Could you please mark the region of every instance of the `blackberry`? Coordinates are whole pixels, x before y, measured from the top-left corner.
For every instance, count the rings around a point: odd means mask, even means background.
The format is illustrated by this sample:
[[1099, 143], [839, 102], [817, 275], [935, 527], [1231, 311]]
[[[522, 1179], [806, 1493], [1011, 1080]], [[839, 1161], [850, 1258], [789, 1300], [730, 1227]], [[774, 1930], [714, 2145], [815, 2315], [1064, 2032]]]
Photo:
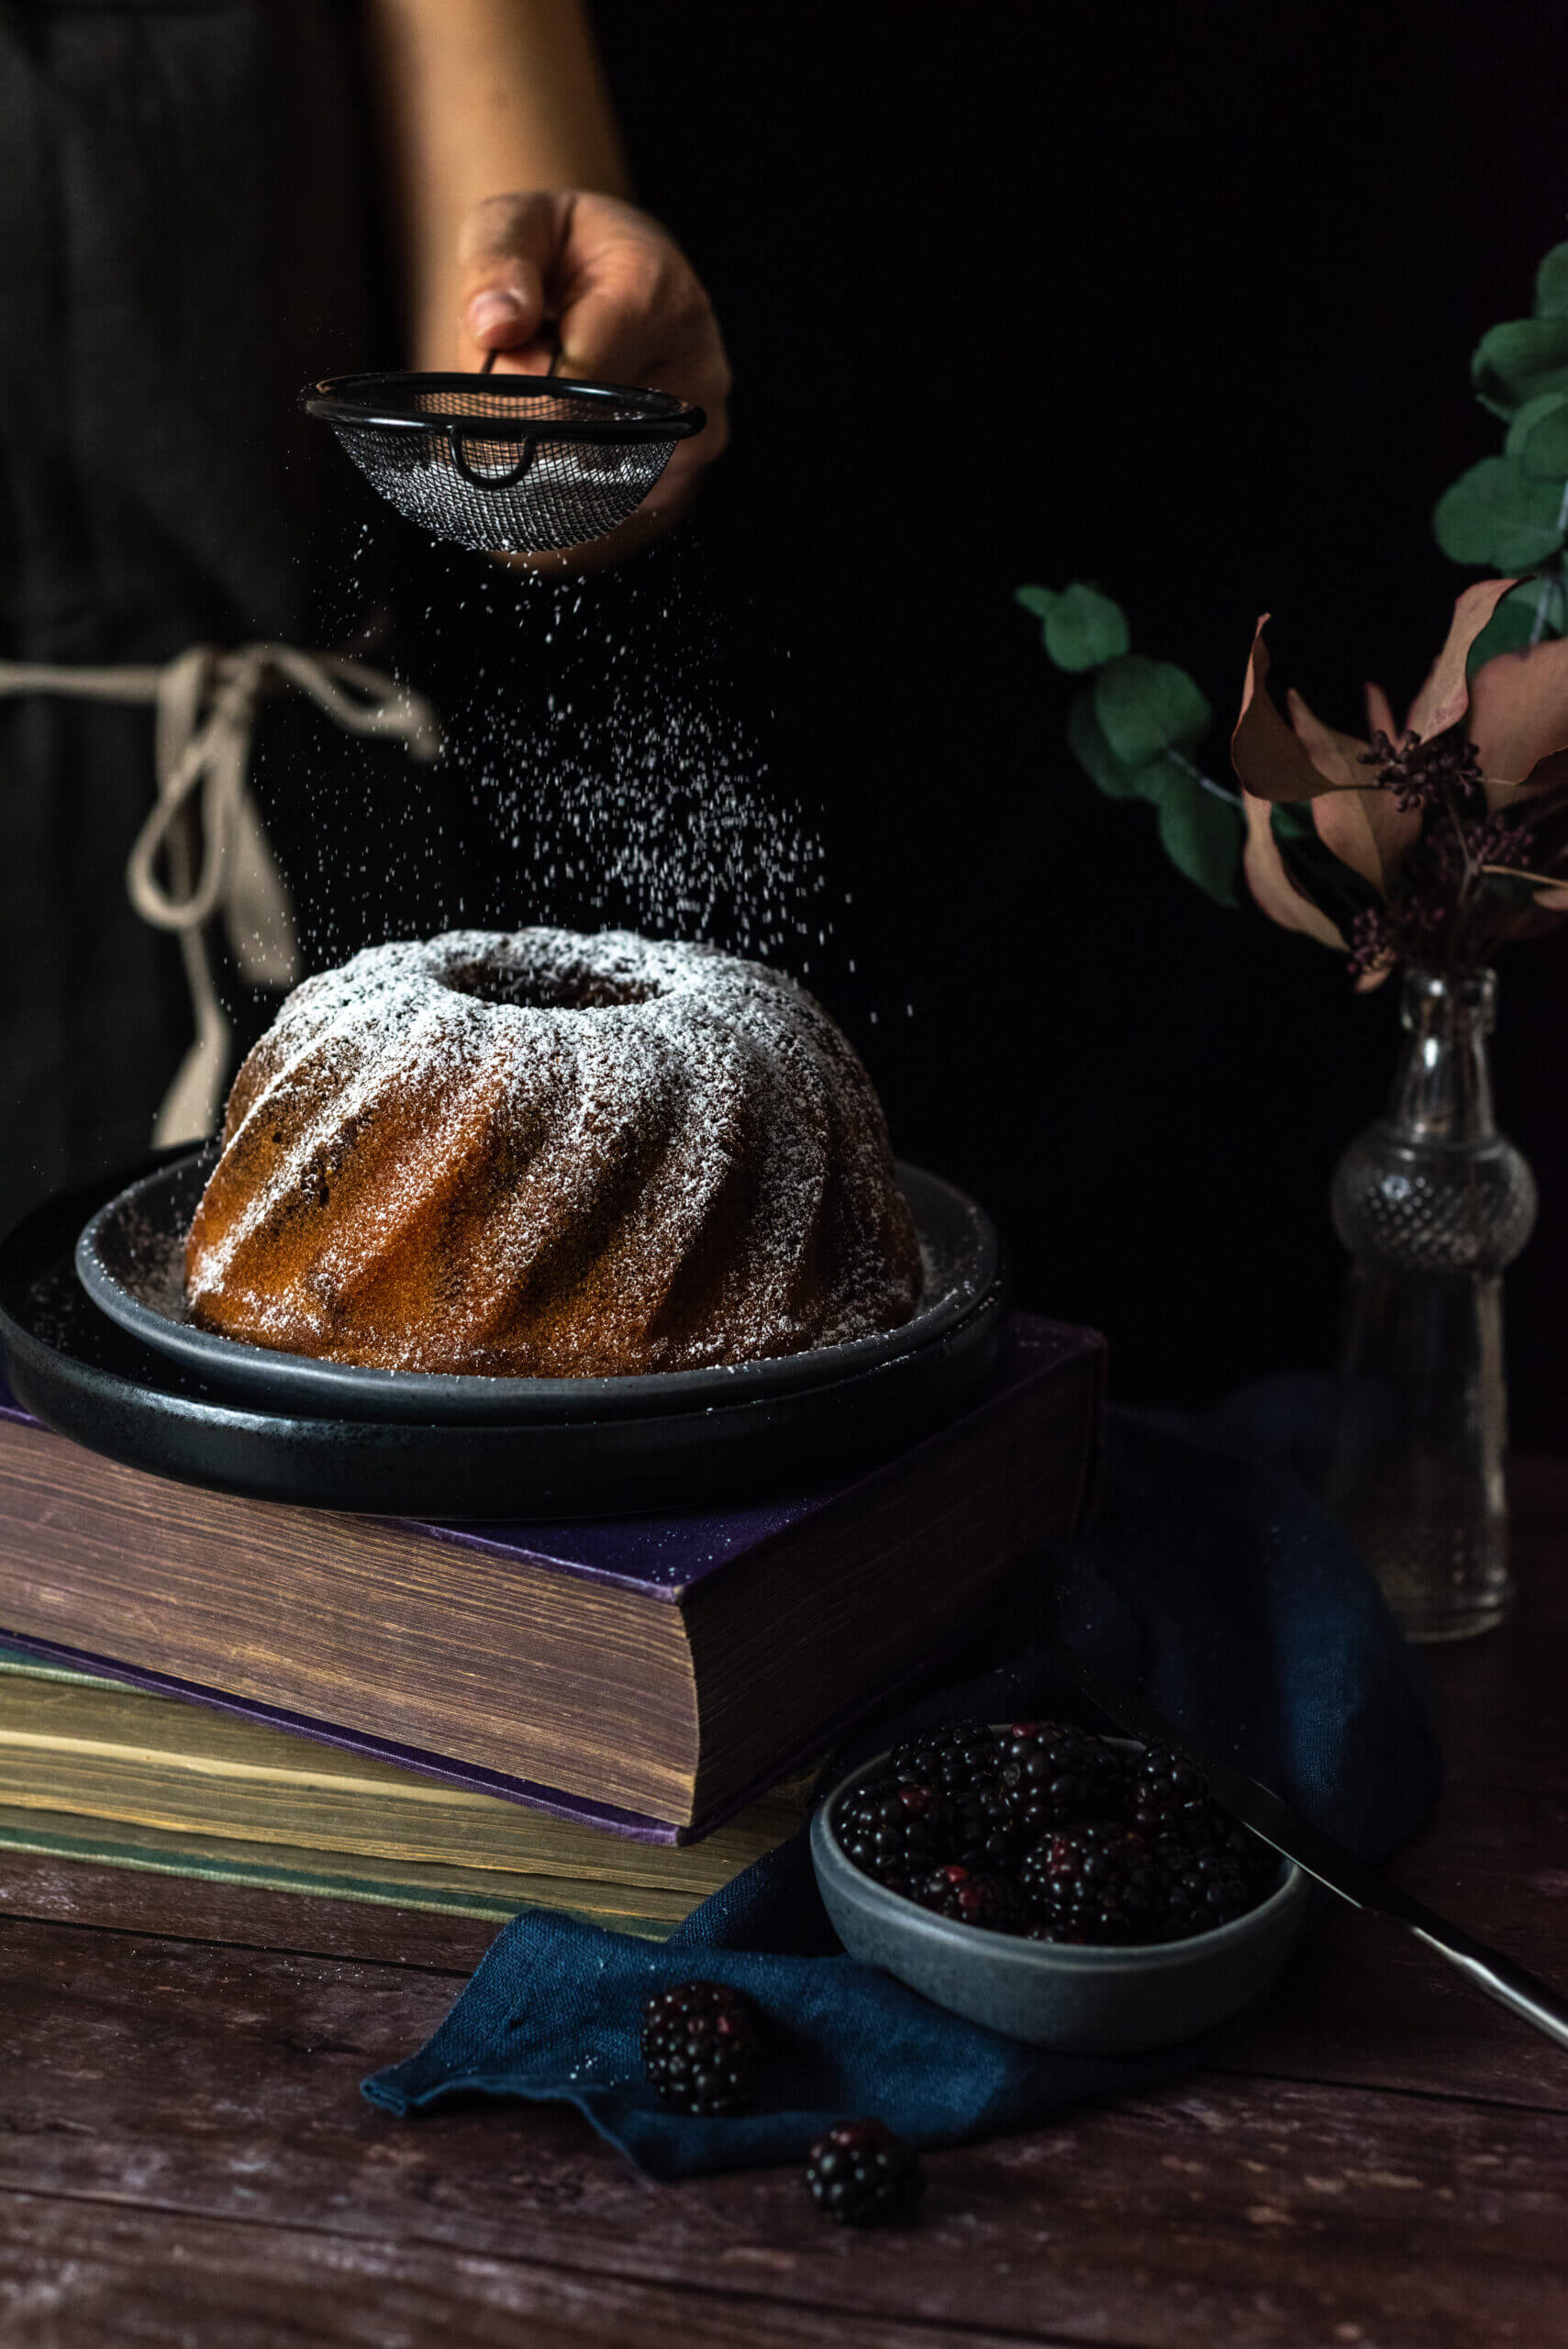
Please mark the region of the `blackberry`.
[[1006, 1806], [1029, 1842], [1037, 1840], [1041, 1831], [1118, 1815], [1124, 1810], [1128, 1771], [1122, 1754], [1104, 1740], [1074, 1727], [1049, 1722], [1015, 1724], [1000, 1740], [998, 1776]]
[[997, 1738], [988, 1724], [955, 1718], [936, 1724], [896, 1744], [888, 1759], [892, 1775], [901, 1782], [927, 1786], [950, 1798], [962, 1796], [995, 1773]]
[[838, 1842], [854, 1865], [892, 1889], [905, 1890], [946, 1858], [952, 1827], [945, 1807], [933, 1789], [881, 1777], [856, 1789], [836, 1806], [831, 1823]]
[[952, 1798], [951, 1809], [951, 1842], [952, 1857], [969, 1868], [1010, 1875], [1025, 1845], [1024, 1831], [1008, 1807], [1005, 1791], [996, 1779], [985, 1778]]
[[1005, 1932], [1017, 1931], [1024, 1921], [1021, 1901], [1016, 1887], [1001, 1876], [973, 1871], [960, 1864], [951, 1863], [938, 1869], [913, 1888], [912, 1898], [932, 1912], [983, 1929]]
[[1266, 1895], [1271, 1870], [1260, 1869], [1250, 1854], [1240, 1854], [1224, 1845], [1198, 1843], [1162, 1854], [1159, 1859], [1160, 1888], [1157, 1908], [1157, 1929], [1162, 1939], [1175, 1939], [1207, 1931], [1248, 1912]]
[[653, 1993], [642, 2004], [642, 2052], [645, 2073], [662, 2102], [699, 2117], [728, 2116], [747, 2110], [754, 2099], [760, 2050], [756, 2011], [743, 1994], [722, 1983], [693, 1981]]
[[926, 2188], [926, 2177], [915, 2151], [876, 2119], [862, 2119], [837, 2124], [811, 2146], [805, 2176], [818, 2209], [840, 2224], [864, 2226], [896, 2219], [911, 2212]]
[[1277, 1865], [1277, 1854], [1216, 1802], [1194, 1806], [1185, 1821], [1185, 1836], [1194, 1848], [1209, 1848], [1223, 1851], [1236, 1860], [1247, 1872], [1272, 1877]]
[[1207, 1803], [1207, 1782], [1196, 1767], [1166, 1749], [1150, 1746], [1133, 1760], [1130, 1776], [1130, 1808], [1132, 1821], [1143, 1831], [1151, 1834], [1195, 1805]]
[[1020, 1865], [1018, 1881], [1031, 1909], [1041, 1921], [1090, 1943], [1126, 1943], [1146, 1935], [1156, 1920], [1162, 1886], [1162, 1872], [1144, 1838], [1135, 1831], [1114, 1821], [1104, 1820], [1063, 1828], [1049, 1834], [1029, 1852]]
[[1246, 1873], [1272, 1880], [1275, 1864], [1270, 1851], [1213, 1798], [1200, 1768], [1162, 1749], [1149, 1748], [1136, 1760], [1132, 1779], [1132, 1820], [1164, 1856], [1173, 1843], [1192, 1851], [1218, 1851], [1236, 1860]]

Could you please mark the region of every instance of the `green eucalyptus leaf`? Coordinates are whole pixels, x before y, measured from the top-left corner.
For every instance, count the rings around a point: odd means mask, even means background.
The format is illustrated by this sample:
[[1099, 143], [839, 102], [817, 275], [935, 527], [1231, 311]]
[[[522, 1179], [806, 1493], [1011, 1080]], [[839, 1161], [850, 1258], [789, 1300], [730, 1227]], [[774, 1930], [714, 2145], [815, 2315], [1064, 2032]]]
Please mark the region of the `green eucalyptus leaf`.
[[1541, 393], [1520, 407], [1511, 421], [1505, 444], [1505, 454], [1518, 462], [1528, 475], [1562, 484], [1568, 478], [1568, 392]]
[[1095, 712], [1110, 750], [1124, 766], [1136, 770], [1149, 765], [1172, 747], [1191, 749], [1212, 725], [1212, 708], [1193, 679], [1178, 666], [1129, 652], [1109, 662], [1100, 673], [1094, 686]]
[[1560, 243], [1548, 251], [1539, 266], [1535, 285], [1535, 315], [1540, 318], [1568, 317], [1568, 243]]
[[1045, 651], [1057, 666], [1072, 674], [1098, 668], [1128, 652], [1131, 640], [1128, 622], [1119, 607], [1110, 598], [1084, 583], [1073, 583], [1057, 596], [1051, 610], [1042, 617]]
[[1240, 812], [1227, 801], [1202, 788], [1195, 779], [1189, 778], [1186, 791], [1169, 790], [1160, 804], [1158, 819], [1161, 842], [1177, 869], [1221, 907], [1236, 907], [1235, 881], [1240, 859], [1243, 829]]
[[1506, 322], [1487, 330], [1472, 359], [1472, 377], [1479, 400], [1495, 414], [1508, 419], [1528, 401], [1547, 391], [1568, 390], [1568, 316], [1550, 316]]
[[1025, 584], [1015, 590], [1015, 601], [1024, 608], [1043, 621], [1048, 618], [1060, 598], [1058, 592], [1040, 585]]
[[1124, 765], [1116, 756], [1106, 739], [1095, 714], [1095, 696], [1092, 687], [1077, 694], [1068, 710], [1065, 733], [1070, 750], [1100, 790], [1113, 798], [1132, 798], [1140, 796], [1139, 774]]
[[1492, 566], [1502, 571], [1518, 571], [1539, 562], [1562, 546], [1562, 484], [1532, 479], [1516, 458], [1494, 455], [1475, 463], [1439, 500], [1432, 518], [1435, 535], [1443, 552], [1459, 563]]
[[1318, 838], [1309, 802], [1275, 802], [1270, 806], [1270, 823], [1277, 840], [1287, 842]]
[[1520, 651], [1538, 641], [1551, 640], [1568, 631], [1568, 593], [1559, 573], [1525, 581], [1509, 592], [1473, 646], [1467, 661], [1467, 674], [1471, 676], [1488, 661], [1504, 653]]

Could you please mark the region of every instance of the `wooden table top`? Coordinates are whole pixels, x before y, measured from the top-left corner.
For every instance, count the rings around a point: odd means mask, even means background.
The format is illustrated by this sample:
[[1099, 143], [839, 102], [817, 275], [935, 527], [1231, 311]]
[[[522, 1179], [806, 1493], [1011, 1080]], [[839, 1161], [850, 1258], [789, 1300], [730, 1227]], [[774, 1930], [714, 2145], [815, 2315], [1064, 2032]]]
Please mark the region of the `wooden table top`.
[[[1309, 2343], [1311, 2349], [1553, 2349], [1568, 2341], [1568, 2060], [1402, 1934], [1341, 1909], [1313, 1936], [1264, 2020], [1216, 2067], [1152, 2095], [1059, 2118], [1040, 2130], [931, 2157], [924, 2215], [909, 2232], [857, 2234], [822, 2222], [794, 2172], [741, 2173], [660, 2187], [642, 2182], [568, 2110], [506, 2104], [395, 2123], [358, 2096], [361, 2075], [415, 2048], [445, 2011], [492, 1930], [458, 1920], [6, 1854], [0, 1861], [0, 2338], [12, 2349], [139, 2343], [272, 2344], [606, 2343], [923, 2349], [1024, 2342], [1140, 2349]], [[1401, 1882], [1549, 1977], [1568, 1983], [1568, 1749], [1561, 1731], [1568, 1669], [1568, 1464], [1528, 1463], [1516, 1477], [1519, 1611], [1489, 1639], [1429, 1653], [1440, 1698], [1451, 1784], [1434, 1823], [1396, 1865]]]

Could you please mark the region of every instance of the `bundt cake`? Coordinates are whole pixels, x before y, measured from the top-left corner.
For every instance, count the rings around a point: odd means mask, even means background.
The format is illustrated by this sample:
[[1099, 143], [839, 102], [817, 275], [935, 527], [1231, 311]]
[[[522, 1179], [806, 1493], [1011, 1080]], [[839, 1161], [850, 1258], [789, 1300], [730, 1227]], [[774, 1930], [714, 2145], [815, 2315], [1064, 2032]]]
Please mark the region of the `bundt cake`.
[[896, 1327], [915, 1309], [922, 1273], [911, 1215], [895, 1182], [884, 1115], [858, 1055], [812, 997], [783, 974], [703, 946], [537, 928], [508, 935], [466, 931], [372, 948], [296, 988], [239, 1070], [227, 1107], [218, 1161], [197, 1207], [185, 1246], [187, 1307], [198, 1326], [239, 1341], [339, 1362], [429, 1372], [549, 1376], [638, 1375], [779, 1356]]

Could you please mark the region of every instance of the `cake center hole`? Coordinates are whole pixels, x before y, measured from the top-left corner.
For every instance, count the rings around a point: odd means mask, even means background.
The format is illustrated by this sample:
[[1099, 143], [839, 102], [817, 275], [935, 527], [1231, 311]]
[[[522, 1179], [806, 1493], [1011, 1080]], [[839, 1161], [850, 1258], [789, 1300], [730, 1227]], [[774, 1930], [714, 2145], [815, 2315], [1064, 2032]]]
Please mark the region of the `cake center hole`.
[[655, 999], [662, 991], [654, 985], [628, 980], [618, 981], [579, 968], [549, 973], [514, 968], [495, 963], [475, 963], [449, 970], [441, 982], [452, 990], [491, 1005], [527, 1008], [589, 1010], [634, 1005]]

